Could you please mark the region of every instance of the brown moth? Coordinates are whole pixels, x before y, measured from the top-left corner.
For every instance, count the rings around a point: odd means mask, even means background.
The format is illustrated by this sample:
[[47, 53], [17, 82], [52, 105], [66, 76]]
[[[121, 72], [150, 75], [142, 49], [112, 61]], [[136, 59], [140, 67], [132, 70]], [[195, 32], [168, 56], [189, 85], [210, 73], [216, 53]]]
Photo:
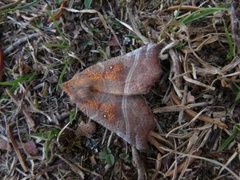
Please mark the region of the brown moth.
[[142, 94], [146, 94], [148, 90], [161, 75], [162, 74], [162, 70], [158, 60], [158, 53], [159, 55], [161, 44], [152, 44], [152, 43], [124, 55], [113, 58], [104, 62], [100, 62], [78, 73], [70, 80], [62, 84], [61, 87], [70, 97], [72, 102], [76, 103], [80, 110], [86, 114], [87, 116], [115, 133], [126, 141], [140, 150], [145, 150], [148, 148], [147, 144], [149, 133], [155, 126], [154, 116], [147, 105], [145, 99]]

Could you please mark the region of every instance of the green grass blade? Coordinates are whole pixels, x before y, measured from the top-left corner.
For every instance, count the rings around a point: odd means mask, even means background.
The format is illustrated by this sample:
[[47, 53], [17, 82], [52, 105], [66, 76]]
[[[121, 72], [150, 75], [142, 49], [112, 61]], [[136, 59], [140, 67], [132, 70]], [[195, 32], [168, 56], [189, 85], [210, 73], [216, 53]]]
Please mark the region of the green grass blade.
[[185, 23], [183, 24], [187, 24], [200, 19], [216, 12], [222, 10], [226, 10], [226, 7], [230, 5], [231, 4], [226, 4], [226, 5], [219, 7], [206, 8], [202, 8], [193, 12], [187, 16], [186, 16], [181, 19], [180, 18], [180, 22]]
[[52, 19], [57, 31], [61, 37], [64, 43], [64, 45], [68, 45], [69, 48], [69, 44], [65, 37], [60, 29], [60, 28], [57, 23], [53, 15], [48, 11], [47, 12], [48, 14], [51, 18]]
[[225, 33], [229, 47], [229, 53], [227, 55], [227, 59], [232, 60], [234, 55], [234, 51], [233, 42], [231, 38], [230, 34], [226, 25], [225, 20], [223, 20], [223, 22]]
[[18, 84], [19, 83], [24, 82], [28, 82], [35, 78], [37, 74], [38, 73], [30, 73], [32, 74], [27, 74], [14, 80], [2, 82], [0, 82], [0, 85], [5, 86], [17, 86]]
[[238, 125], [234, 125], [233, 130], [232, 136], [231, 134], [223, 143], [219, 148], [218, 151], [221, 151], [227, 147], [230, 142], [233, 142], [231, 141], [235, 138], [236, 134], [240, 132], [240, 127]]
[[23, 10], [32, 6], [40, 1], [41, 0], [36, 0], [34, 1], [21, 6], [18, 6], [14, 8], [10, 7], [11, 8], [5, 8], [1, 10], [0, 8], [0, 15], [3, 14], [10, 13], [8, 12], [13, 12], [17, 10]]
[[71, 60], [70, 57], [69, 57], [66, 62], [62, 71], [59, 77], [56, 89], [58, 89], [60, 85], [62, 82], [63, 77], [67, 69], [67, 67], [68, 67]]

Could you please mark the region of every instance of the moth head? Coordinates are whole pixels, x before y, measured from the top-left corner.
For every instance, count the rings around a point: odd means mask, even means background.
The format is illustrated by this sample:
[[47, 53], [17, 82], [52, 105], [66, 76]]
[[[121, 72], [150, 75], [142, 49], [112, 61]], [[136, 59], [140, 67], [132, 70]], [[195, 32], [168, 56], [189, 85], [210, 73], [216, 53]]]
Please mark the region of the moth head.
[[87, 82], [90, 81], [79, 73], [77, 73], [73, 78], [66, 82], [65, 82], [60, 85], [61, 89], [68, 94], [71, 99], [72, 102], [77, 102], [81, 100], [83, 100], [90, 97], [92, 93], [90, 92], [92, 91], [91, 87], [91, 83]]

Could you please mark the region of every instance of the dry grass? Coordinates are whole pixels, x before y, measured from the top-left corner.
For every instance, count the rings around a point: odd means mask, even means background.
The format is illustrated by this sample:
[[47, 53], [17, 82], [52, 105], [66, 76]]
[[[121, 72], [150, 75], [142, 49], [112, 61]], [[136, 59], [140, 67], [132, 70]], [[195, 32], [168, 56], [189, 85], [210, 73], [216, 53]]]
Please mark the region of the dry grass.
[[[197, 4], [184, 2], [178, 14], [179, 5], [175, 2], [158, 0], [146, 1], [87, 1], [83, 2], [70, 0], [58, 3], [36, 0], [31, 3], [19, 0], [0, 2], [0, 81], [0, 123], [0, 177], [7, 179], [129, 179], [207, 179], [240, 179], [240, 161], [239, 119], [240, 106], [235, 100], [240, 91], [239, 85], [240, 75], [239, 44], [239, 11], [237, 1], [226, 8], [222, 7], [225, 3], [219, 1], [205, 2], [191, 1]], [[103, 127], [81, 123], [79, 128], [79, 122], [85, 122], [89, 119], [80, 112], [59, 87], [60, 83], [69, 79], [77, 72], [98, 62], [130, 51], [150, 42], [161, 42], [166, 44], [160, 55], [162, 59], [168, 54], [168, 58], [160, 61], [164, 70], [164, 74], [146, 96], [158, 123], [157, 127], [151, 132], [150, 153], [140, 153]], [[91, 2], [90, 7], [86, 8], [88, 2]]]

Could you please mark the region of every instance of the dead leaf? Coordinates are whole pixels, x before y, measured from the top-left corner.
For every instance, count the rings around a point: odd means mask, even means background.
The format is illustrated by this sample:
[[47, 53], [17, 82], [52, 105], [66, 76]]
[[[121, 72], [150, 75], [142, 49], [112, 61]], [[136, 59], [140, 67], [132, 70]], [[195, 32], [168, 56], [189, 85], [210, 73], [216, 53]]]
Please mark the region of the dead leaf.
[[76, 133], [77, 137], [78, 135], [80, 136], [84, 136], [89, 138], [92, 137], [93, 133], [95, 133], [96, 129], [96, 125], [95, 122], [91, 121], [89, 121], [86, 123], [82, 121], [81, 121], [77, 129]]
[[0, 150], [7, 150], [8, 143], [4, 140], [0, 138]]
[[30, 155], [37, 155], [39, 151], [34, 141], [33, 140], [29, 140], [31, 141], [25, 142], [23, 147], [24, 147], [26, 153]]

